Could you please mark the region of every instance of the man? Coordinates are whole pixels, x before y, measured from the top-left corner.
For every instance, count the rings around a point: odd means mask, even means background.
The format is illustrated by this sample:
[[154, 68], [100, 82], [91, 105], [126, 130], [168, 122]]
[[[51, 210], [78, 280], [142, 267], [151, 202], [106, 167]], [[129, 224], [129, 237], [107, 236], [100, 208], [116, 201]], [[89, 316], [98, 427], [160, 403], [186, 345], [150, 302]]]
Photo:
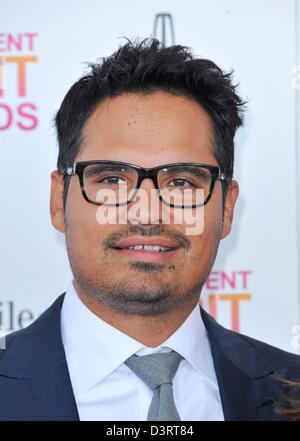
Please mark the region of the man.
[[[212, 61], [193, 58], [188, 49], [181, 46], [164, 47], [156, 40], [145, 40], [140, 43], [127, 43], [111, 56], [91, 66], [91, 71], [70, 88], [56, 116], [59, 147], [58, 170], [51, 174], [51, 217], [53, 226], [65, 235], [68, 255], [74, 278], [68, 289], [30, 327], [7, 336], [7, 348], [0, 353], [0, 419], [8, 420], [277, 420], [276, 406], [282, 394], [282, 386], [277, 377], [290, 378], [297, 371], [298, 357], [221, 327], [198, 305], [199, 295], [213, 265], [220, 241], [230, 233], [235, 205], [238, 195], [238, 183], [233, 179], [234, 135], [242, 120], [243, 102], [237, 94], [229, 74], [224, 74]], [[205, 221], [196, 231], [188, 232], [191, 218]], [[142, 199], [143, 205], [136, 209]]]

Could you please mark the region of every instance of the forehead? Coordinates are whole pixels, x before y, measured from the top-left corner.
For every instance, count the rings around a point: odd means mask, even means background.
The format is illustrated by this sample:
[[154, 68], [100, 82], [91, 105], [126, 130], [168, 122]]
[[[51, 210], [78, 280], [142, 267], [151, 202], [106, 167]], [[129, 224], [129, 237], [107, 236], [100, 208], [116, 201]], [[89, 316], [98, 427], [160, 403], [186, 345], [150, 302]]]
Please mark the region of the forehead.
[[145, 95], [134, 93], [129, 93], [103, 100], [88, 119], [83, 130], [83, 142], [77, 160], [101, 159], [120, 160], [131, 162], [146, 166], [154, 166], [162, 163], [179, 161], [179, 162], [211, 160], [212, 155], [212, 125], [211, 120], [206, 111], [194, 100], [181, 96], [176, 96], [166, 92], [161, 91]]

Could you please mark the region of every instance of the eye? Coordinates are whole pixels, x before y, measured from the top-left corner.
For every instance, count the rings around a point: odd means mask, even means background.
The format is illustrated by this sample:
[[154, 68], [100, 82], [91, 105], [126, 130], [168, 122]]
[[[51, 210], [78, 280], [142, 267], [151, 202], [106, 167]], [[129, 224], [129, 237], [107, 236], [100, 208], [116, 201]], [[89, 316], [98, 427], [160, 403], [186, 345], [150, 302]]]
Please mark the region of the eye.
[[168, 185], [172, 187], [185, 187], [190, 186], [194, 187], [194, 184], [188, 180], [181, 178], [176, 178], [171, 181], [170, 181]]
[[104, 178], [100, 179], [99, 178], [99, 182], [104, 184], [111, 185], [122, 185], [127, 184], [127, 181], [119, 176], [117, 176], [111, 175], [113, 176], [108, 176]]

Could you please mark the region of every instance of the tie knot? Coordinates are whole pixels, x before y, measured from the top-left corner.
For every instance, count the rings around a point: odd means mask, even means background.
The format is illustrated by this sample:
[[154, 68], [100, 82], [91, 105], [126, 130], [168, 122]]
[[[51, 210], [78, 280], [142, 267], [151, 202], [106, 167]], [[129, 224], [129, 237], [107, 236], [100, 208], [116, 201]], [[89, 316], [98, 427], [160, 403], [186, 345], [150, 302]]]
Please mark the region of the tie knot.
[[125, 361], [125, 364], [153, 390], [159, 387], [163, 384], [171, 384], [174, 376], [182, 359], [181, 355], [174, 351], [169, 352], [160, 352], [143, 356], [132, 355], [129, 359]]

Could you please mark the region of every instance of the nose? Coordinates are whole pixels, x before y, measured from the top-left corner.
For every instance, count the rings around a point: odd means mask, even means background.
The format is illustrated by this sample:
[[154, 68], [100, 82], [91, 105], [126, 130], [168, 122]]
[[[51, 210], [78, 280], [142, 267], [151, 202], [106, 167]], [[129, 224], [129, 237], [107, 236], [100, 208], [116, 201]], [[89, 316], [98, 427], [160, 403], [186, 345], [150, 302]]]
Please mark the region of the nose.
[[129, 204], [128, 215], [128, 222], [135, 224], [141, 223], [142, 224], [157, 224], [161, 223], [161, 205], [159, 197], [153, 181], [152, 179], [147, 177], [143, 179], [140, 186], [133, 203]]
[[151, 190], [150, 191], [155, 189], [154, 181], [149, 177], [142, 179], [142, 181], [140, 187], [141, 188], [145, 189], [147, 191]]

